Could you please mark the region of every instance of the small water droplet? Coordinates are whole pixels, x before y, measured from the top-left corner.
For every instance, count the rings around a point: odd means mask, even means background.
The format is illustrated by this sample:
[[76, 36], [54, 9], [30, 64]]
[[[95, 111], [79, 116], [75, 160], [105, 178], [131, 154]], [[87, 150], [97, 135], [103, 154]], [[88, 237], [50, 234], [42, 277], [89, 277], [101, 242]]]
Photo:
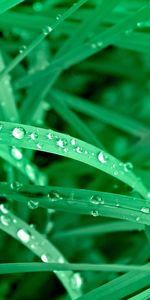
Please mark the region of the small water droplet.
[[34, 132], [30, 134], [30, 136], [32, 140], [36, 140], [38, 137], [38, 133], [36, 132]]
[[80, 154], [84, 151], [83, 150], [82, 148], [78, 146], [79, 147], [76, 147], [75, 151]]
[[72, 289], [76, 290], [81, 288], [82, 284], [83, 284], [83, 280], [79, 272], [77, 272], [73, 274], [70, 280], [70, 282]]
[[58, 139], [56, 143], [58, 147], [59, 146], [60, 148], [64, 148], [68, 143], [66, 139]]
[[97, 46], [100, 47], [104, 46], [103, 45], [103, 42], [99, 42], [101, 41], [97, 42]]
[[38, 149], [42, 149], [42, 145], [40, 143], [36, 143], [38, 144], [36, 145]]
[[130, 162], [128, 162], [124, 164], [124, 171], [127, 172], [131, 171], [133, 168], [133, 164]]
[[140, 221], [140, 217], [136, 217], [136, 222], [139, 222]]
[[114, 173], [114, 176], [118, 176], [118, 171], [114, 171], [113, 175]]
[[97, 47], [96, 43], [92, 43], [91, 46], [93, 49], [96, 49]]
[[2, 215], [0, 218], [1, 222], [4, 226], [9, 226], [11, 222], [11, 218], [6, 215]]
[[17, 232], [17, 237], [24, 243], [28, 243], [30, 240], [30, 235], [28, 231], [24, 229], [19, 229]]
[[72, 146], [76, 145], [76, 139], [72, 138], [74, 139], [70, 139], [72, 140], [70, 141]]
[[91, 213], [91, 215], [95, 217], [99, 216], [99, 214], [98, 210], [92, 210]]
[[28, 203], [28, 207], [33, 210], [38, 208], [39, 205], [39, 201], [37, 200], [29, 200]]
[[14, 146], [11, 148], [11, 153], [14, 158], [18, 160], [21, 160], [23, 157], [23, 155], [20, 149], [19, 149]]
[[46, 254], [42, 254], [41, 256], [41, 260], [46, 263], [48, 263], [48, 258]]
[[98, 195], [94, 195], [90, 198], [90, 202], [93, 204], [97, 204], [95, 205], [101, 204], [102, 200], [102, 198]]
[[52, 27], [48, 26], [45, 26], [43, 29], [43, 33], [46, 37], [52, 30]]
[[150, 213], [150, 209], [147, 207], [142, 207], [141, 210], [141, 212], [146, 213]]
[[51, 191], [48, 195], [48, 198], [52, 199], [50, 200], [53, 201], [61, 200], [64, 198], [62, 197], [61, 197], [59, 193]]
[[4, 204], [0, 204], [0, 209], [3, 214], [7, 214], [8, 212], [8, 211], [5, 205]]
[[19, 50], [19, 53], [21, 54], [28, 48], [24, 45], [22, 45]]
[[98, 160], [102, 163], [106, 163], [108, 160], [108, 155], [105, 153], [101, 151], [98, 155]]
[[23, 185], [23, 184], [17, 181], [13, 182], [10, 183], [10, 188], [13, 190], [19, 191]]
[[13, 129], [12, 134], [16, 139], [23, 139], [26, 133], [25, 129], [21, 127], [17, 127]]
[[54, 136], [53, 133], [48, 133], [47, 137], [48, 137], [49, 140], [52, 140]]
[[57, 22], [59, 19], [60, 21], [61, 15], [61, 14], [58, 14], [56, 17]]

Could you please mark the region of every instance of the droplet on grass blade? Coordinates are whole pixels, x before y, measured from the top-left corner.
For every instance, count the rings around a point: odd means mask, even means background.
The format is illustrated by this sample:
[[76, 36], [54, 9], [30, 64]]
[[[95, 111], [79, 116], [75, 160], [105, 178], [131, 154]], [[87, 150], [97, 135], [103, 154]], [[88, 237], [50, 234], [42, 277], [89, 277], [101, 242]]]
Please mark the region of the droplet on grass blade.
[[41, 256], [41, 260], [46, 263], [48, 263], [48, 258], [46, 254], [42, 254]]
[[73, 274], [70, 280], [70, 282], [72, 289], [76, 290], [81, 288], [82, 284], [83, 284], [83, 280], [79, 272], [77, 272]]
[[36, 140], [38, 137], [38, 133], [36, 132], [34, 132], [30, 134], [30, 136], [32, 140]]
[[13, 190], [19, 191], [21, 189], [22, 185], [23, 184], [17, 181], [15, 181], [10, 183], [10, 188]]
[[52, 27], [48, 26], [45, 26], [43, 29], [43, 33], [46, 37], [52, 30]]
[[131, 171], [133, 168], [133, 164], [130, 162], [128, 162], [124, 164], [124, 171], [127, 172]]
[[5, 226], [9, 226], [11, 222], [11, 218], [6, 215], [2, 215], [0, 218], [1, 223]]
[[21, 127], [17, 127], [13, 129], [12, 133], [13, 137], [15, 137], [17, 139], [23, 139], [26, 133], [25, 129]]
[[22, 45], [19, 50], [19, 53], [21, 54], [28, 48], [24, 45]]
[[102, 151], [100, 153], [99, 151], [98, 158], [99, 162], [104, 163], [106, 163], [108, 160], [108, 155]]
[[102, 200], [102, 198], [98, 195], [94, 195], [90, 198], [90, 202], [93, 204], [97, 204], [95, 205], [101, 204]]
[[39, 201], [35, 200], [29, 200], [28, 203], [28, 207], [33, 210], [38, 208], [39, 204]]
[[91, 213], [91, 215], [95, 217], [99, 216], [99, 211], [97, 210], [92, 210]]
[[48, 195], [48, 199], [49, 197], [51, 201], [63, 200], [62, 199], [64, 198], [57, 192], [52, 192], [54, 191], [50, 192]]
[[0, 209], [3, 214], [7, 214], [8, 212], [8, 210], [4, 204], [0, 204]]
[[146, 213], [150, 213], [150, 209], [147, 207], [142, 207], [141, 210], [141, 212]]
[[20, 240], [24, 243], [28, 243], [30, 240], [30, 235], [28, 231], [24, 229], [19, 229], [17, 232], [17, 236], [19, 239]]
[[13, 157], [14, 158], [18, 160], [21, 160], [23, 156], [23, 155], [20, 149], [19, 149], [14, 146], [11, 148], [11, 153]]

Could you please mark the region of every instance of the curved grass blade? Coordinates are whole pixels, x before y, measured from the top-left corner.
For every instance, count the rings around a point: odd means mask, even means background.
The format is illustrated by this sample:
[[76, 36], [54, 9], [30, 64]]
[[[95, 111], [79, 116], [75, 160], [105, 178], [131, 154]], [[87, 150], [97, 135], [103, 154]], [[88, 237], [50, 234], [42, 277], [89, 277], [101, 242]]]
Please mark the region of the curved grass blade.
[[[71, 137], [62, 133], [26, 125], [14, 123], [5, 122], [1, 122], [0, 141], [1, 144], [5, 144], [9, 146], [13, 146], [15, 142], [15, 147], [20, 147], [28, 149], [37, 150], [52, 153], [77, 160], [96, 168], [122, 181], [130, 186], [140, 193], [144, 197], [149, 198], [149, 193], [147, 189], [139, 179], [135, 175], [131, 170], [130, 165], [123, 163], [111, 155], [102, 150], [80, 140]], [[31, 139], [31, 134], [38, 131], [38, 136], [36, 140]]]
[[[0, 229], [2, 230], [11, 236], [16, 239], [30, 250], [36, 255], [41, 258], [42, 261], [46, 263], [54, 262], [65, 263], [66, 261], [64, 257], [51, 242], [46, 239], [37, 231], [12, 213], [3, 206], [1, 206], [0, 215]], [[76, 282], [79, 278], [74, 277], [74, 273], [71, 271], [63, 272], [65, 271], [55, 271], [56, 275], [62, 283], [70, 295], [71, 299], [75, 299], [81, 295], [81, 291], [80, 286], [76, 286]], [[70, 284], [74, 281], [74, 285]]]
[[150, 202], [140, 198], [135, 198], [121, 195], [102, 192], [93, 191], [67, 188], [43, 186], [24, 185], [13, 182], [10, 185], [5, 183], [0, 183], [0, 196], [11, 197], [12, 200], [28, 204], [33, 203], [38, 203], [38, 206], [49, 209], [49, 208], [54, 209], [60, 211], [64, 211], [72, 213], [82, 214], [86, 214], [94, 216], [98, 216], [111, 217], [121, 219], [126, 219], [126, 220], [140, 224], [150, 225]]
[[150, 289], [145, 290], [144, 292], [142, 292], [137, 295], [133, 297], [129, 298], [129, 300], [145, 300], [150, 298]]

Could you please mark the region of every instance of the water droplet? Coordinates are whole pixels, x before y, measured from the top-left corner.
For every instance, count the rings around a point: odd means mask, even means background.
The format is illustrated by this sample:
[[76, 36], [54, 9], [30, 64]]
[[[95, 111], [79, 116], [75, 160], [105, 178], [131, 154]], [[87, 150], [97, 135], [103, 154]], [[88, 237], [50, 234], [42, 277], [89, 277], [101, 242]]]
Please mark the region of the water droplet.
[[19, 50], [19, 53], [21, 54], [28, 48], [24, 45], [22, 45]]
[[12, 134], [16, 139], [23, 139], [26, 133], [25, 129], [21, 127], [17, 127], [13, 129]]
[[35, 200], [29, 200], [28, 203], [28, 207], [33, 210], [38, 208], [39, 204], [39, 201]]
[[98, 160], [102, 163], [106, 163], [108, 160], [108, 155], [105, 153], [101, 151], [98, 155]]
[[11, 148], [11, 153], [14, 158], [18, 160], [21, 160], [23, 156], [23, 155], [20, 149], [19, 149], [14, 146]]
[[131, 171], [133, 168], [133, 164], [130, 162], [128, 162], [124, 164], [124, 171], [127, 172]]
[[64, 198], [62, 197], [61, 197], [59, 193], [55, 192], [51, 191], [53, 192], [51, 192], [48, 194], [48, 198], [52, 199], [50, 200], [53, 201], [61, 200]]
[[92, 210], [91, 213], [91, 215], [95, 217], [99, 216], [99, 214], [98, 210]]
[[150, 209], [147, 207], [142, 207], [141, 210], [141, 212], [146, 213], [150, 213]]
[[2, 224], [6, 226], [9, 226], [11, 222], [11, 218], [6, 215], [2, 215], [0, 218]]
[[38, 133], [36, 132], [34, 132], [30, 134], [30, 136], [32, 140], [36, 140], [38, 137]]
[[91, 46], [93, 49], [96, 49], [97, 47], [96, 43], [92, 43]]
[[54, 133], [48, 133], [47, 138], [48, 136], [48, 139], [52, 140], [54, 135], [52, 134]]
[[17, 181], [13, 182], [10, 183], [10, 187], [12, 190], [16, 190], [16, 191], [20, 190], [23, 185], [23, 184]]
[[56, 143], [58, 147], [59, 146], [60, 148], [64, 148], [68, 143], [66, 139], [58, 139]]
[[94, 195], [90, 198], [90, 201], [92, 204], [96, 204], [97, 205], [101, 203], [102, 202], [102, 198], [98, 195]]
[[97, 42], [97, 46], [100, 47], [104, 46], [103, 45], [103, 42]]
[[39, 143], [36, 145], [38, 149], [42, 149], [42, 145]]
[[48, 26], [45, 26], [43, 29], [43, 33], [46, 37], [52, 30], [52, 27]]
[[41, 256], [41, 260], [46, 263], [48, 263], [48, 258], [46, 254], [42, 254]]
[[72, 138], [74, 139], [71, 139], [70, 143], [71, 141], [71, 145], [74, 145], [72, 146], [76, 145], [76, 139]]
[[114, 176], [116, 176], [118, 175], [118, 171], [114, 171], [113, 175], [114, 173]]
[[5, 205], [4, 204], [0, 204], [0, 209], [3, 214], [7, 214], [8, 212], [8, 211]]
[[17, 232], [17, 237], [24, 243], [28, 243], [30, 240], [30, 235], [28, 231], [24, 229], [19, 229]]
[[136, 222], [139, 222], [140, 221], [140, 217], [136, 217]]
[[82, 148], [78, 146], [79, 147], [76, 147], [75, 151], [80, 154], [84, 151], [83, 150]]
[[76, 290], [81, 288], [82, 284], [83, 284], [83, 280], [79, 272], [77, 272], [73, 274], [70, 281], [72, 289]]
[[61, 14], [58, 14], [56, 17], [57, 22], [59, 19], [60, 21], [61, 15]]

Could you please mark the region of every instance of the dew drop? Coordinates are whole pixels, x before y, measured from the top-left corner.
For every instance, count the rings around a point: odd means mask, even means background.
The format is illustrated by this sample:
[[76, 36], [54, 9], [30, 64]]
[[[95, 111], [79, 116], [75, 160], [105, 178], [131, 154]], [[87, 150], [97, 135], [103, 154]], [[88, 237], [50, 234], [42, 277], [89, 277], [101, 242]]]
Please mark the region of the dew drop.
[[17, 181], [13, 182], [10, 183], [10, 188], [13, 190], [19, 191], [23, 185], [23, 184]]
[[141, 212], [146, 213], [150, 213], [150, 209], [147, 207], [142, 207], [141, 210]]
[[30, 235], [27, 230], [23, 229], [19, 229], [17, 232], [17, 237], [24, 243], [28, 243], [30, 240]]
[[59, 146], [60, 148], [64, 148], [68, 143], [66, 139], [58, 139], [56, 143], [58, 147]]
[[51, 192], [48, 194], [48, 198], [50, 198], [52, 202], [53, 201], [61, 200], [64, 198], [62, 197], [61, 197], [59, 193], [55, 192]]
[[99, 216], [99, 214], [98, 210], [92, 210], [91, 213], [91, 215], [95, 217]]
[[47, 137], [48, 137], [49, 140], [52, 140], [53, 138], [53, 134], [52, 133], [48, 133]]
[[139, 222], [140, 221], [140, 217], [136, 217], [136, 222]]
[[56, 17], [57, 22], [59, 19], [60, 21], [61, 15], [61, 14], [58, 14]]
[[124, 164], [124, 171], [127, 172], [131, 171], [133, 168], [133, 164], [130, 162], [128, 162]]
[[70, 139], [72, 140], [70, 141], [72, 146], [76, 145], [76, 139], [72, 138], [74, 139]]
[[13, 129], [12, 134], [16, 139], [23, 139], [26, 133], [25, 129], [21, 127], [17, 127]]
[[82, 284], [83, 284], [83, 280], [79, 272], [77, 272], [73, 274], [70, 280], [70, 282], [72, 289], [76, 290], [81, 288]]
[[84, 151], [83, 150], [82, 148], [78, 146], [79, 147], [76, 147], [75, 151], [80, 154]]
[[48, 258], [46, 254], [42, 254], [41, 256], [41, 260], [46, 263], [48, 263]]
[[19, 53], [21, 54], [28, 48], [24, 45], [22, 45], [19, 50]]
[[11, 222], [11, 218], [6, 215], [2, 215], [0, 218], [1, 222], [4, 226], [9, 226]]
[[92, 204], [96, 204], [97, 205], [101, 203], [102, 202], [102, 198], [98, 195], [94, 195], [90, 198], [90, 201]]
[[103, 45], [103, 42], [97, 42], [97, 46], [100, 47], [104, 46]]
[[98, 155], [98, 160], [102, 163], [106, 163], [108, 160], [108, 155], [105, 153], [101, 151]]
[[39, 204], [39, 201], [35, 200], [29, 200], [28, 203], [28, 207], [33, 210], [38, 208]]
[[30, 134], [30, 136], [32, 140], [36, 140], [38, 137], [38, 133], [36, 132], [34, 132]]
[[48, 26], [45, 26], [43, 29], [43, 33], [46, 37], [52, 30], [52, 27]]
[[97, 47], [96, 43], [92, 43], [91, 46], [93, 49], [96, 49]]
[[5, 205], [4, 204], [0, 204], [0, 209], [3, 214], [7, 214], [8, 212], [8, 211]]
[[39, 143], [36, 145], [38, 149], [42, 149], [42, 145]]
[[11, 148], [11, 154], [15, 159], [20, 160], [23, 158], [23, 155], [20, 149], [19, 149], [14, 146]]

